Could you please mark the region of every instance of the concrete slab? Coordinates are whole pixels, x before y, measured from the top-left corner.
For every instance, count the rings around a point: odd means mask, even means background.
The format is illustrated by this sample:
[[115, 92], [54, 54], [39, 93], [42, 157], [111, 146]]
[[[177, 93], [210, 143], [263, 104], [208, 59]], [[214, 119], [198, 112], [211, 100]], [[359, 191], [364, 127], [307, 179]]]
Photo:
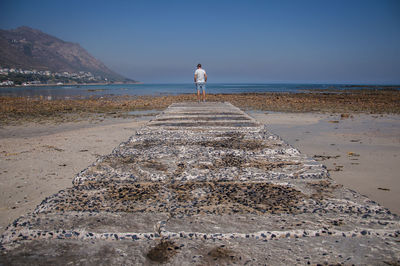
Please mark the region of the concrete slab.
[[1, 262], [7, 264], [114, 264], [149, 264], [153, 263], [188, 264], [304, 264], [308, 263], [349, 264], [395, 264], [400, 262], [400, 218], [366, 197], [334, 183], [323, 165], [299, 151], [268, 131], [265, 127], [230, 103], [180, 103], [172, 105], [132, 136], [129, 140], [116, 147], [112, 153], [99, 159], [76, 176], [71, 187], [45, 199], [34, 212], [18, 219], [8, 227], [1, 240]]

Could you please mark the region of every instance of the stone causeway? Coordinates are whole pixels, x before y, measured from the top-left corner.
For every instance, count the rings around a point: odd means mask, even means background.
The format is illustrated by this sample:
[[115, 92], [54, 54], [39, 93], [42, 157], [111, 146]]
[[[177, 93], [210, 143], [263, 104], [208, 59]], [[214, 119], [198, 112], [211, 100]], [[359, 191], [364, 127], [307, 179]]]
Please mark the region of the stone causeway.
[[354, 264], [383, 265], [400, 265], [400, 220], [398, 216], [362, 195], [334, 182], [323, 165], [291, 146], [243, 111], [227, 102], [187, 103], [174, 103], [139, 130], [135, 131], [128, 141], [121, 143], [111, 154], [104, 156], [75, 176], [72, 186], [45, 199], [35, 210], [10, 224], [0, 240], [0, 265], [127, 265], [164, 263], [174, 265], [289, 265], [296, 264], [349, 265]]

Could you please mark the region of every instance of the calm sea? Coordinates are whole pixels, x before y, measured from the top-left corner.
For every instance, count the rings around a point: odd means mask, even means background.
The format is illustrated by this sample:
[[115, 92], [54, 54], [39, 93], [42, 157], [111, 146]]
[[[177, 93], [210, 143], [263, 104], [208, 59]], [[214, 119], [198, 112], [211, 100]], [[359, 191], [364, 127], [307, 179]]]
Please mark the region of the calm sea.
[[[113, 84], [111, 85], [101, 85], [57, 86], [30, 87], [0, 88], [0, 96], [27, 96], [34, 97], [39, 96], [55, 98], [75, 97], [104, 96], [114, 95], [119, 96], [123, 95], [138, 96], [146, 95], [157, 96], [184, 94], [195, 93], [195, 84]], [[228, 84], [213, 84], [207, 84], [207, 93], [241, 93], [264, 92], [299, 92], [307, 90], [332, 89], [349, 89], [349, 85], [331, 84]], [[360, 89], [360, 87], [353, 87], [356, 89]]]

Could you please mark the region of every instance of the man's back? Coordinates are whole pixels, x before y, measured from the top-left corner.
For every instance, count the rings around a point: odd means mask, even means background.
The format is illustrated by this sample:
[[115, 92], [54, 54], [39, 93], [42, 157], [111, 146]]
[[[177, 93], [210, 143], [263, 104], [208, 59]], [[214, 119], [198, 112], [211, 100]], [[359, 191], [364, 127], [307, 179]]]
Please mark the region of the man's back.
[[205, 83], [205, 76], [206, 74], [205, 70], [201, 69], [203, 68], [199, 68], [195, 71], [196, 79], [196, 83]]

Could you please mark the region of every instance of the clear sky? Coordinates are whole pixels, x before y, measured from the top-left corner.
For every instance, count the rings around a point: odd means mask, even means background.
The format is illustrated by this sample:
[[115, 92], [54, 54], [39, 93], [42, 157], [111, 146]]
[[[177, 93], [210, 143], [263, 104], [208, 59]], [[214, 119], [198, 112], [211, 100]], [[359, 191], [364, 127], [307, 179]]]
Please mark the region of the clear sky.
[[23, 25], [38, 29], [67, 41], [78, 43], [94, 56], [102, 61], [113, 70], [128, 77], [148, 83], [175, 82], [191, 82], [196, 63], [202, 63], [208, 74], [210, 82], [290, 82], [345, 83], [400, 84], [400, 0], [292, 0], [263, 1], [251, 0], [201, 0], [196, 1], [188, 0], [148, 0], [138, 1], [120, 0], [100, 1], [70, 0], [66, 1], [46, 0], [0, 0], [0, 29], [12, 29]]

